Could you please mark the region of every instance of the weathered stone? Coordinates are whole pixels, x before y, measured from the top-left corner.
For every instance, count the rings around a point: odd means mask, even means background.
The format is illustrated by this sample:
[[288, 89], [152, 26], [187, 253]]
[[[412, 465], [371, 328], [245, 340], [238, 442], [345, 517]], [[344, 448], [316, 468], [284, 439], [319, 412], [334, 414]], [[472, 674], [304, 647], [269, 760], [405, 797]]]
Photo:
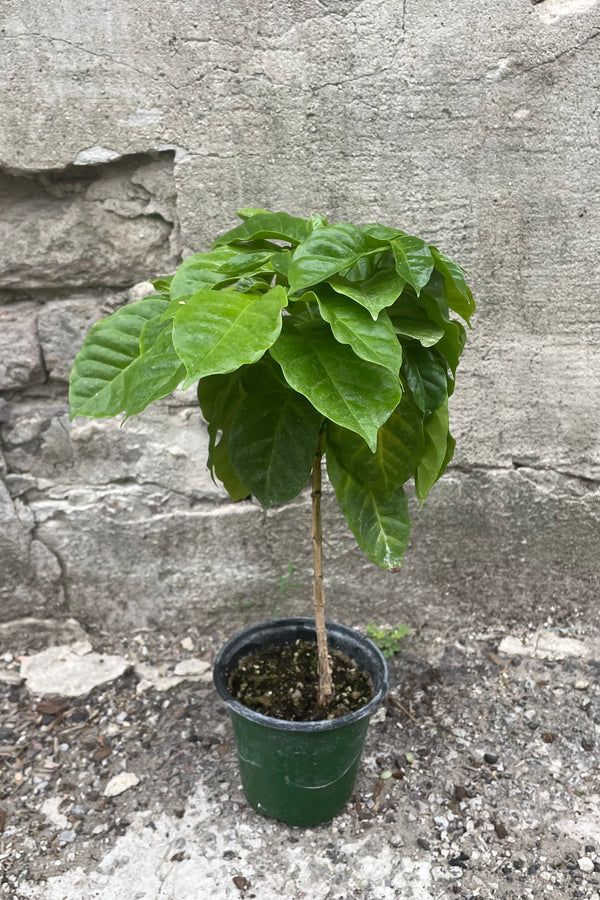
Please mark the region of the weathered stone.
[[550, 633], [539, 632], [524, 639], [509, 634], [501, 640], [497, 652], [510, 656], [521, 656], [545, 659], [553, 659], [560, 660], [570, 657], [585, 658], [593, 654], [590, 648], [581, 640]]
[[[360, 625], [367, 619], [398, 619], [414, 625], [483, 622], [501, 600], [504, 620], [541, 623], [554, 613], [576, 623], [597, 603], [596, 584], [600, 539], [598, 524], [598, 490], [591, 486], [582, 498], [576, 481], [552, 475], [519, 471], [448, 474], [420, 513], [413, 502], [413, 533], [402, 571], [395, 575], [380, 571], [359, 552], [329, 490], [324, 498], [325, 578], [329, 617]], [[181, 505], [180, 498], [169, 497], [166, 488], [130, 485], [126, 489], [90, 490], [84, 500], [78, 493], [59, 501], [31, 501], [41, 539], [63, 560], [72, 613], [81, 621], [124, 627], [136, 624], [194, 623], [206, 628], [243, 620], [244, 610], [254, 618], [269, 617], [276, 608], [283, 614], [311, 614], [310, 497], [264, 512], [254, 503]], [[301, 584], [282, 598], [278, 583], [291, 561], [296, 567], [295, 579]], [[89, 578], [91, 559], [94, 566], [94, 581]]]
[[[184, 504], [207, 498], [222, 500], [226, 497], [224, 491], [213, 483], [206, 465], [207, 447], [206, 429], [192, 388], [187, 392], [165, 399], [122, 425], [122, 418], [98, 421], [80, 417], [70, 424], [65, 399], [61, 405], [35, 402], [6, 405], [0, 431], [15, 490], [37, 488], [56, 498], [61, 497], [67, 487], [78, 486], [84, 495], [88, 485], [111, 485], [125, 482], [154, 484], [166, 488]], [[26, 478], [26, 482], [18, 480], [17, 475]]]
[[15, 506], [2, 481], [0, 479], [0, 622], [42, 613], [64, 613], [64, 594], [61, 568], [55, 555], [37, 539], [33, 539], [30, 527], [20, 521]]
[[[1, 215], [0, 220], [0, 289], [24, 291], [52, 286], [61, 289], [90, 285], [127, 286], [149, 275], [169, 272], [174, 268], [176, 251], [170, 244], [173, 228], [173, 191], [170, 197], [166, 184], [169, 179], [173, 186], [172, 155], [168, 154], [159, 160], [136, 156], [95, 167], [73, 169], [67, 174], [49, 172], [43, 177], [0, 174]], [[144, 184], [158, 187], [161, 196], [154, 197]]]
[[87, 333], [93, 324], [113, 312], [126, 301], [126, 296], [117, 294], [112, 294], [107, 296], [97, 296], [91, 295], [48, 302], [41, 307], [38, 318], [38, 334], [46, 370], [51, 378], [64, 381], [68, 381], [74, 358], [81, 347]]
[[94, 687], [116, 679], [125, 672], [129, 665], [128, 661], [121, 656], [100, 654], [92, 652], [77, 653], [77, 645], [60, 645], [51, 647], [33, 655], [24, 657], [21, 664], [21, 672], [31, 693], [38, 695], [56, 694], [67, 697], [81, 696], [90, 692]]
[[[187, 660], [177, 665], [183, 669], [176, 674], [166, 673], [159, 668], [143, 663], [136, 663], [134, 669], [136, 676], [140, 679], [136, 687], [136, 693], [140, 694], [150, 689], [162, 692], [168, 691], [186, 681], [201, 684], [212, 684], [212, 674], [210, 665], [207, 663], [200, 667], [197, 660]], [[187, 668], [183, 663], [194, 663]]]
[[8, 390], [42, 382], [45, 378], [37, 335], [37, 317], [40, 307], [35, 303], [24, 302], [0, 307], [0, 390]]
[[109, 779], [104, 791], [104, 795], [108, 797], [114, 797], [139, 784], [139, 777], [134, 773], [126, 772], [122, 772]]
[[85, 640], [86, 634], [80, 624], [74, 619], [58, 620], [29, 617], [0, 624], [0, 650], [4, 651], [21, 652], [33, 649], [41, 649], [56, 644], [62, 644]]

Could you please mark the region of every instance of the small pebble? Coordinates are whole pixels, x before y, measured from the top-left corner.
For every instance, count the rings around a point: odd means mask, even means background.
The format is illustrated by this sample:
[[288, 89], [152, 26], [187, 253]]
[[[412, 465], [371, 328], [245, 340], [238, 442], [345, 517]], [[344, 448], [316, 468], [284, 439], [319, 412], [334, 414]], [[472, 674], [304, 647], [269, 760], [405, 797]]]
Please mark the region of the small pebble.
[[578, 859], [578, 865], [580, 870], [586, 873], [592, 873], [594, 870], [594, 864], [592, 860], [588, 857], [583, 857]]
[[589, 681], [582, 679], [575, 681], [574, 688], [577, 690], [583, 691], [588, 689], [589, 687]]
[[493, 753], [486, 752], [484, 755], [484, 760], [487, 764], [492, 765], [496, 764], [498, 761], [498, 755]]
[[583, 738], [581, 744], [582, 748], [586, 751], [590, 751], [593, 750], [594, 746], [594, 740], [590, 738]]
[[[59, 839], [61, 842], [68, 843], [74, 841], [76, 836], [74, 831], [70, 830], [64, 830], [59, 835]], [[593, 864], [592, 867], [593, 870]]]
[[508, 836], [508, 831], [503, 823], [498, 821], [499, 822], [494, 822], [494, 827], [497, 837], [502, 840]]
[[417, 838], [417, 844], [421, 849], [426, 850], [430, 850], [431, 848], [430, 842], [426, 839], [422, 837], [418, 837], [420, 838]]
[[104, 795], [108, 797], [114, 797], [139, 784], [139, 779], [134, 773], [126, 772], [121, 772], [110, 779], [107, 784], [104, 791]]
[[182, 648], [187, 651], [192, 651], [194, 648], [194, 642], [191, 637], [187, 636], [187, 637], [183, 638], [180, 643]]

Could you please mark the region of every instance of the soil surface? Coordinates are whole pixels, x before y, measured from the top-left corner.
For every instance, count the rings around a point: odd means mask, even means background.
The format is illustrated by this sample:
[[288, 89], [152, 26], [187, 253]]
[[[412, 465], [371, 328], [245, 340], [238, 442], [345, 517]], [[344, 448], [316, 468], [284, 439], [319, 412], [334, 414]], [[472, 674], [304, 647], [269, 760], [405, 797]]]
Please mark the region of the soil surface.
[[[600, 708], [598, 632], [579, 628], [565, 631], [588, 655], [561, 659], [559, 630], [553, 636], [560, 647], [545, 659], [518, 653], [498, 650], [507, 628], [489, 628], [486, 632], [414, 633], [390, 661], [390, 693], [372, 719], [355, 791], [344, 812], [331, 823], [312, 829], [296, 829], [258, 815], [247, 805], [241, 788], [228, 712], [209, 683], [181, 682], [161, 691], [140, 673], [185, 671], [199, 671], [197, 661], [211, 662], [225, 635], [167, 634], [145, 631], [118, 637], [94, 633], [87, 636], [97, 652], [123, 655], [131, 665], [122, 677], [76, 698], [33, 695], [19, 677], [21, 656], [36, 650], [19, 637], [1, 647], [2, 680], [0, 710], [0, 896], [18, 900], [69, 900], [82, 897], [109, 900], [194, 900], [202, 895], [224, 900], [397, 900], [562, 898], [600, 900]], [[511, 631], [515, 639], [529, 636], [525, 628]]]
[[358, 710], [373, 698], [373, 690], [370, 677], [359, 669], [346, 655], [336, 650], [331, 650], [330, 655], [334, 693], [333, 701], [325, 707], [318, 704], [318, 657], [316, 643], [298, 640], [291, 644], [267, 646], [243, 657], [228, 678], [228, 687], [232, 695], [250, 709], [278, 719], [308, 722], [336, 718]]

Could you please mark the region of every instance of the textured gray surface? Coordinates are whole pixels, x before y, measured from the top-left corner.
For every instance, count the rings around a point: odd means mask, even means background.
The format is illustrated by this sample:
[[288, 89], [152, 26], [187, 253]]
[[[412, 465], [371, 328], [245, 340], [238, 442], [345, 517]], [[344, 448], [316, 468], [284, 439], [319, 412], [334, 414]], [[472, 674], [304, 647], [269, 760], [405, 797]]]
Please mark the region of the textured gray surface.
[[[65, 387], [71, 360], [89, 324], [127, 299], [126, 290], [141, 279], [172, 270], [181, 251], [204, 248], [241, 205], [263, 205], [300, 214], [321, 211], [332, 220], [380, 221], [422, 234], [469, 269], [479, 308], [450, 414], [458, 446], [454, 467], [415, 520], [412, 544], [400, 577], [380, 573], [362, 559], [330, 504], [326, 559], [331, 614], [350, 621], [484, 618], [492, 606], [515, 619], [570, 621], [596, 614], [598, 590], [600, 448], [597, 407], [600, 384], [600, 277], [596, 253], [600, 234], [597, 76], [600, 46], [600, 7], [591, 0], [561, 0], [458, 3], [315, 0], [275, 3], [207, 2], [55, 3], [6, 0], [3, 5], [0, 129], [0, 478], [0, 617], [68, 610], [83, 620], [120, 625], [180, 617], [223, 623], [247, 601], [256, 604], [247, 615], [307, 610], [310, 545], [307, 500], [265, 515], [248, 503], [233, 507], [212, 484], [204, 467], [206, 439], [192, 395], [176, 396], [121, 429], [115, 421], [68, 423]], [[277, 582], [292, 560], [304, 585], [281, 600]]]

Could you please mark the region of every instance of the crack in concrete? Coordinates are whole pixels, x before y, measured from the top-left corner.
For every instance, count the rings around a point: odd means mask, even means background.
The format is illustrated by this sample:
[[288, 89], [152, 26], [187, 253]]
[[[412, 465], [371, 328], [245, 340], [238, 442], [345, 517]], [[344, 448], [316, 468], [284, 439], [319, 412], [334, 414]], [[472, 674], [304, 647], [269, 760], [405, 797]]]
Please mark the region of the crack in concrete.
[[[98, 52], [87, 47], [57, 36], [44, 35], [38, 32], [22, 32], [4, 35], [5, 39], [36, 38], [53, 43], [59, 43], [94, 57], [107, 60], [113, 64], [125, 67], [153, 81], [157, 80], [156, 73], [149, 72], [139, 68], [125, 61], [112, 56], [108, 54]], [[171, 82], [162, 72], [163, 76], [162, 81], [174, 90], [179, 90], [181, 86]]]
[[581, 49], [600, 36], [600, 29], [599, 29], [577, 44], [564, 50], [559, 52], [549, 59], [543, 60], [530, 66], [524, 68], [517, 72], [508, 74], [506, 77], [507, 79], [519, 76], [530, 72], [542, 67], [553, 64], [562, 58]]
[[593, 491], [600, 485], [600, 479], [590, 475], [586, 475], [550, 466], [536, 465], [531, 464], [525, 465], [514, 463], [510, 466], [488, 465], [481, 464], [471, 465], [461, 464], [448, 466], [448, 474], [459, 473], [467, 475], [479, 472], [506, 474], [519, 471], [525, 478], [529, 472], [535, 472], [543, 474], [553, 474], [576, 483]]

